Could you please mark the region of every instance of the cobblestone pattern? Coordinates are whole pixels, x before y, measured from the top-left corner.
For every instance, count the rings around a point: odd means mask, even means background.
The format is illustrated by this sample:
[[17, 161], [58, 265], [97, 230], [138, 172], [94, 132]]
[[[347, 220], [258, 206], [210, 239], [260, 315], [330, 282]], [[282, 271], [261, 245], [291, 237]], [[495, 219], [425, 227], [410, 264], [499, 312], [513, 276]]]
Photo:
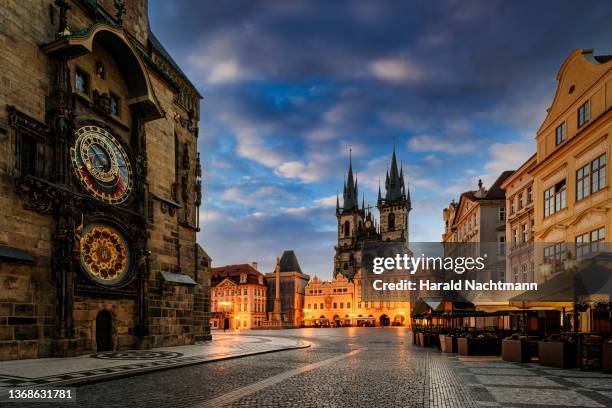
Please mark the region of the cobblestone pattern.
[[582, 371], [577, 369], [567, 370], [556, 369], [540, 366], [536, 364], [523, 364], [504, 362], [498, 359], [467, 357], [445, 357], [452, 361], [458, 379], [471, 389], [471, 393], [476, 401], [477, 406], [488, 407], [528, 407], [557, 408], [570, 406], [575, 407], [612, 407], [612, 376], [597, 372]]
[[[189, 367], [79, 387], [76, 392], [80, 407], [195, 407], [207, 406], [252, 407], [404, 407], [414, 408], [435, 407], [504, 407], [509, 408], [612, 407], [612, 377], [598, 372], [553, 369], [536, 365], [507, 363], [495, 358], [465, 357], [440, 353], [436, 350], [417, 348], [405, 340], [398, 331], [371, 329], [344, 332], [338, 329], [303, 332], [301, 338], [314, 343], [311, 348], [276, 353]], [[350, 350], [363, 349], [359, 354], [347, 356]], [[331, 364], [316, 364], [332, 359]], [[291, 333], [279, 334], [291, 338]]]

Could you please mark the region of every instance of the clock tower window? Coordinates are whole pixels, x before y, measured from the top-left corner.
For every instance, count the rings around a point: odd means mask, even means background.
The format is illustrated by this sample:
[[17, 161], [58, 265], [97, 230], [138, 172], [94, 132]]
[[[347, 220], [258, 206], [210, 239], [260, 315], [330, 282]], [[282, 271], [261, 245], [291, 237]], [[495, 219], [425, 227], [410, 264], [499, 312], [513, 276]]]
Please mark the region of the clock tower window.
[[349, 221], [345, 221], [344, 226], [344, 237], [349, 237], [350, 235], [350, 223]]

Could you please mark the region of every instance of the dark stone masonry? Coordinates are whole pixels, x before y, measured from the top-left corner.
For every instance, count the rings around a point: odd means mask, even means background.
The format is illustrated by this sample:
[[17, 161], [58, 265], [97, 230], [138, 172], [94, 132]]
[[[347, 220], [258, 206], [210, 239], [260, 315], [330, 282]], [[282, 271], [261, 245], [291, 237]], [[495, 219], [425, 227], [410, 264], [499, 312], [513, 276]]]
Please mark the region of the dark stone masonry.
[[7, 0], [0, 9], [0, 247], [0, 360], [74, 355], [103, 350], [122, 350], [188, 344], [209, 339], [210, 258], [196, 242], [202, 193], [200, 158], [197, 148], [200, 94], [149, 29], [147, 0], [112, 1], [108, 0], [45, 0], [30, 2]]

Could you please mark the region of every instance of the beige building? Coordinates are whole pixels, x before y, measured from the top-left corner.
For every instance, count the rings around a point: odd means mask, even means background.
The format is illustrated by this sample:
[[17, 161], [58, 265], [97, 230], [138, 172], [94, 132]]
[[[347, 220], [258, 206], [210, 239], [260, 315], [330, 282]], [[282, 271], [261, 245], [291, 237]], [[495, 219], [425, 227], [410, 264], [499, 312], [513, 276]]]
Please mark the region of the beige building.
[[306, 293], [305, 297], [304, 326], [383, 326], [410, 326], [410, 302], [370, 301], [363, 301], [361, 295], [360, 271], [351, 282], [341, 274], [336, 275], [330, 282], [314, 277], [305, 288]]
[[227, 321], [227, 329], [250, 329], [260, 327], [267, 317], [266, 312], [266, 284], [264, 275], [257, 270], [257, 263], [251, 264], [229, 265], [211, 269], [213, 287], [211, 291], [212, 310], [211, 325], [213, 329], [223, 329]]
[[506, 282], [534, 282], [534, 229], [535, 223], [534, 210], [533, 178], [529, 173], [537, 161], [535, 153], [518, 169], [502, 183], [501, 187], [506, 191], [506, 224], [505, 228], [506, 234], [505, 242], [506, 260]]
[[576, 253], [579, 257], [612, 240], [612, 192], [609, 186], [607, 164], [610, 159], [612, 124], [612, 56], [595, 56], [592, 50], [577, 49], [571, 53], [562, 65], [557, 75], [558, 87], [547, 115], [537, 133], [537, 163], [530, 172], [533, 177], [533, 191], [535, 199], [535, 243], [544, 243], [536, 247], [536, 263], [542, 263], [543, 259], [555, 260], [554, 264], [566, 258], [568, 249], [566, 243], [577, 243]]
[[[489, 259], [487, 271], [489, 276], [478, 276], [479, 279], [492, 279], [496, 281], [505, 279], [504, 256], [504, 249], [506, 238], [505, 228], [506, 224], [506, 210], [505, 193], [501, 184], [511, 175], [513, 171], [504, 171], [487, 191], [480, 179], [478, 183], [478, 189], [462, 193], [458, 203], [451, 202], [448, 207], [443, 210], [443, 216], [445, 223], [445, 230], [443, 236], [444, 243], [450, 243], [445, 248], [445, 256], [479, 256], [483, 253], [487, 253]], [[470, 245], [457, 245], [459, 244], [472, 244]]]

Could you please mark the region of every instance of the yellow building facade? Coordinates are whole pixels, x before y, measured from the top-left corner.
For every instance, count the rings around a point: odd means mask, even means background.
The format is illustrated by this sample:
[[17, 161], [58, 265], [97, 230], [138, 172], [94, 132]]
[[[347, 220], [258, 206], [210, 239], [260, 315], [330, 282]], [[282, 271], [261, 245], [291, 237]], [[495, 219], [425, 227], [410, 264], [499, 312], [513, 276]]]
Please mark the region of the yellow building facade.
[[560, 261], [566, 257], [568, 250], [567, 243], [577, 243], [576, 251], [580, 252], [600, 243], [612, 241], [612, 195], [609, 185], [608, 167], [612, 126], [612, 56], [594, 56], [592, 50], [577, 49], [571, 53], [561, 67], [557, 75], [558, 87], [547, 116], [537, 133], [537, 163], [530, 172], [533, 178], [533, 188], [536, 203], [534, 211], [535, 227], [535, 243], [543, 243], [536, 246], [536, 262], [542, 263], [545, 258]]
[[321, 280], [316, 276], [309, 282], [305, 289], [304, 325], [308, 327], [315, 326], [410, 326], [410, 301], [403, 302], [381, 301], [366, 301], [362, 299], [361, 292], [360, 270], [352, 282], [340, 274], [335, 277], [330, 281]]

